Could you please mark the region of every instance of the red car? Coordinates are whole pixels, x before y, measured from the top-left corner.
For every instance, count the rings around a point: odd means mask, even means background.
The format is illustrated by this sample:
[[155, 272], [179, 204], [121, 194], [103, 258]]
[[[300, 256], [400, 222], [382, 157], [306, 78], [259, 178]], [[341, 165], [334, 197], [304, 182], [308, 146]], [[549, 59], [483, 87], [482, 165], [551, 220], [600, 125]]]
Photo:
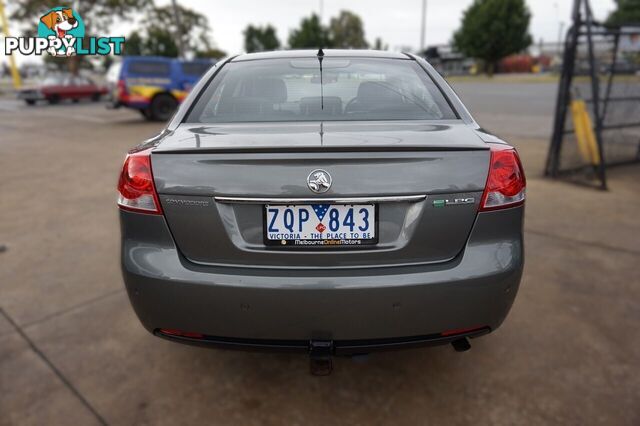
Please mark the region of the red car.
[[45, 100], [52, 104], [54, 104], [66, 99], [70, 99], [75, 102], [85, 98], [95, 101], [99, 101], [102, 96], [108, 93], [106, 87], [97, 84], [87, 77], [70, 75], [71, 74], [61, 74], [47, 77], [41, 84], [33, 88], [25, 88], [18, 93], [18, 98], [23, 100], [29, 105], [33, 105], [40, 100]]

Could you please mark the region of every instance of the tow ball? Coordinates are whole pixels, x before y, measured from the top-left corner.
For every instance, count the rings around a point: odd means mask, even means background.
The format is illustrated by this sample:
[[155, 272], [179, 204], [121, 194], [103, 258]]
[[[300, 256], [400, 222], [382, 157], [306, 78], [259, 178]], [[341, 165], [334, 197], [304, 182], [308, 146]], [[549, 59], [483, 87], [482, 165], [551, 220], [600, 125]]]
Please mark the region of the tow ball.
[[326, 376], [331, 374], [332, 370], [333, 341], [324, 341], [313, 340], [309, 342], [310, 373], [315, 376]]

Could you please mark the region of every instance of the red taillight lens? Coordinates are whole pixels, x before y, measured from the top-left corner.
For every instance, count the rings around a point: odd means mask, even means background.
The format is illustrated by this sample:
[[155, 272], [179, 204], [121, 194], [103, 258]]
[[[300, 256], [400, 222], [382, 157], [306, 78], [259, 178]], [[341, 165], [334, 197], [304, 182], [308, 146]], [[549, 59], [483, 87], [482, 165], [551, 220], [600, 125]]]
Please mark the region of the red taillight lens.
[[119, 97], [128, 95], [128, 91], [127, 86], [124, 80], [118, 80], [117, 84], [118, 94]]
[[119, 180], [118, 187], [119, 196], [117, 203], [123, 209], [151, 214], [162, 214], [156, 191], [154, 185], [149, 150], [138, 152], [127, 155], [123, 167]]
[[525, 199], [526, 185], [526, 181], [523, 169], [518, 155], [515, 149], [507, 145], [491, 145], [491, 151], [490, 166], [486, 186], [480, 206], [480, 211], [491, 210], [515, 206], [523, 203]]

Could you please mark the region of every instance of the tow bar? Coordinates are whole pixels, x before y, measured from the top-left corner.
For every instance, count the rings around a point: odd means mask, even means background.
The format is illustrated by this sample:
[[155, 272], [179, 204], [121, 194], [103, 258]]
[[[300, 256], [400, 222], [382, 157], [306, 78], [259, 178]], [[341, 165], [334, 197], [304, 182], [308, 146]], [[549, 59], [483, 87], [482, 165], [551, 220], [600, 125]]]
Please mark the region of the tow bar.
[[[331, 374], [333, 368], [332, 363], [332, 359], [334, 348], [333, 341], [329, 340], [309, 340], [309, 347], [310, 373], [315, 376], [327, 376]], [[456, 352], [463, 352], [468, 351], [471, 347], [469, 340], [465, 337], [464, 337], [451, 341], [451, 344]]]
[[310, 369], [310, 373], [315, 376], [326, 376], [331, 374], [332, 370], [333, 341], [326, 341], [310, 340], [309, 345]]

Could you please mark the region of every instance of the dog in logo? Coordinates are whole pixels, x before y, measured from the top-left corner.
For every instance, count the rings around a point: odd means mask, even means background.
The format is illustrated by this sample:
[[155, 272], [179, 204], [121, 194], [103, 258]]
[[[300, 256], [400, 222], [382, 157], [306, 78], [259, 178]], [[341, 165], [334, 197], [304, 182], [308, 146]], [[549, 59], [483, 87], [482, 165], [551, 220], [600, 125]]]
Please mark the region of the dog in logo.
[[[55, 35], [50, 35], [48, 39], [65, 38], [70, 39], [74, 37], [67, 35], [67, 32], [77, 27], [78, 23], [77, 19], [73, 16], [73, 11], [69, 8], [58, 10], [53, 10], [41, 17], [40, 21], [49, 29], [55, 32]], [[64, 50], [56, 51], [54, 47], [49, 47], [48, 52], [53, 56], [63, 55], [70, 56], [75, 55], [75, 49], [72, 47], [68, 47], [65, 52]]]

